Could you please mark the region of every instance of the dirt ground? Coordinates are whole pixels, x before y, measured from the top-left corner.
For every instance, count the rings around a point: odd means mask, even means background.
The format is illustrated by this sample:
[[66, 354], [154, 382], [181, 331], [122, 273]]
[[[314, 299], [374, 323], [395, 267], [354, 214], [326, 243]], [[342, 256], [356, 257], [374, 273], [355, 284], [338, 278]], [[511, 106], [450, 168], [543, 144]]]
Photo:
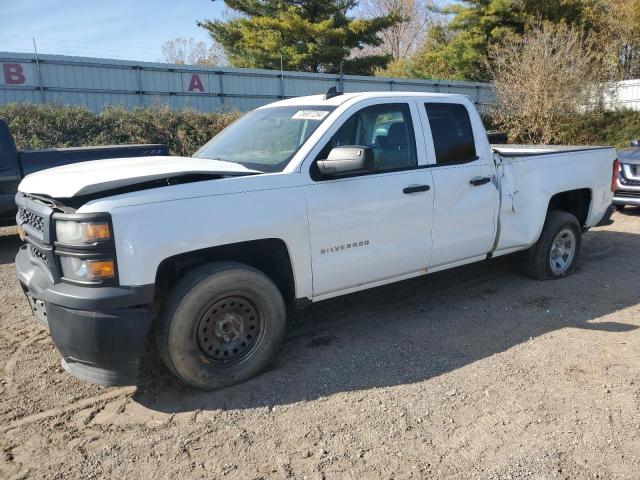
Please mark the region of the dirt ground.
[[577, 274], [557, 282], [537, 282], [521, 277], [514, 258], [499, 259], [320, 303], [290, 316], [288, 335], [278, 362], [266, 373], [239, 386], [205, 394], [179, 385], [161, 367], [150, 362], [137, 387], [103, 389], [67, 376], [46, 329], [35, 322], [15, 280], [13, 258], [19, 242], [10, 228], [0, 231], [0, 478], [273, 479], [287, 478], [332, 479], [414, 478], [493, 479], [639, 479], [640, 473], [640, 210], [614, 215], [615, 223], [586, 234]]

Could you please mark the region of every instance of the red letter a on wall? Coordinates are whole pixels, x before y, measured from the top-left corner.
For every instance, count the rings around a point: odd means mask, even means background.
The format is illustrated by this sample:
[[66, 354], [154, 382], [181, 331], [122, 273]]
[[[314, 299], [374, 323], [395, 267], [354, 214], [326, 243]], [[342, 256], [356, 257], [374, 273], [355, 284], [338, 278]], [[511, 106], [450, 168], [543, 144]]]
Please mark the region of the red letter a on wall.
[[188, 90], [190, 92], [197, 90], [201, 92], [205, 91], [204, 87], [200, 79], [198, 74], [193, 74], [191, 78]]

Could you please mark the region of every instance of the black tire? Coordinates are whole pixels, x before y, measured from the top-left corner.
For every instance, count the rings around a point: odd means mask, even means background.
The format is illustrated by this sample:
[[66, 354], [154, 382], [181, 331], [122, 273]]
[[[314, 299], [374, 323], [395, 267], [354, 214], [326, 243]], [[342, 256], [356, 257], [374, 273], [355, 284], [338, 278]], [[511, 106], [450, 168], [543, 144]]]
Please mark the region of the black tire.
[[243, 264], [232, 262], [217, 262], [202, 266], [188, 273], [172, 290], [165, 303], [160, 316], [157, 332], [157, 343], [160, 356], [169, 369], [184, 383], [200, 389], [211, 390], [239, 383], [259, 373], [275, 358], [284, 336], [286, 321], [285, 305], [281, 293], [271, 279], [261, 272]]
[[[575, 216], [567, 212], [553, 210], [548, 212], [543, 228], [542, 232], [537, 242], [525, 252], [525, 259], [524, 270], [525, 274], [531, 278], [538, 280], [548, 280], [561, 278], [571, 274], [575, 268], [576, 263], [579, 255], [581, 243], [581, 230], [579, 222]], [[575, 250], [573, 256], [562, 271], [554, 271], [551, 266], [551, 258], [554, 246], [554, 242], [560, 233], [568, 229], [572, 231], [575, 237]]]
[[615, 205], [616, 211], [620, 212], [624, 211], [624, 210], [626, 206], [627, 205]]

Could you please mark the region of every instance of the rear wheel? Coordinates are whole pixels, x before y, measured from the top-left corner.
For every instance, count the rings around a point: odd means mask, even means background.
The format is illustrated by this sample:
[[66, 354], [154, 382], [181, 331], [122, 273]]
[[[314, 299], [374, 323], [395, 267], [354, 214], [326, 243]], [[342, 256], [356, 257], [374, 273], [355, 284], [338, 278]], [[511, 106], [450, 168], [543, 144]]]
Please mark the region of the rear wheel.
[[263, 273], [245, 265], [232, 262], [220, 262], [203, 266], [189, 273], [181, 280], [167, 299], [160, 319], [157, 341], [161, 357], [172, 372], [185, 383], [195, 387], [210, 390], [234, 384], [250, 378], [265, 368], [276, 355], [285, 331], [285, 306], [282, 296], [274, 283]]
[[537, 243], [525, 252], [525, 273], [532, 278], [540, 280], [557, 279], [571, 274], [574, 270], [581, 246], [581, 232], [580, 225], [576, 217], [568, 212], [560, 211], [549, 211], [540, 237]]

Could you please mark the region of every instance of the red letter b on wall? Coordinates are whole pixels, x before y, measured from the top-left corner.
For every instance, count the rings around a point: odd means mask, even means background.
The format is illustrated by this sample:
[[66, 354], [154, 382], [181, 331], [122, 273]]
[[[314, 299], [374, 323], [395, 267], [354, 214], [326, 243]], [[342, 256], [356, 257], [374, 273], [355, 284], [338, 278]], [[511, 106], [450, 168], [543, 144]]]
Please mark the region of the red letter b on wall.
[[25, 83], [25, 78], [22, 65], [18, 64], [3, 64], [4, 80], [6, 84], [21, 84]]

